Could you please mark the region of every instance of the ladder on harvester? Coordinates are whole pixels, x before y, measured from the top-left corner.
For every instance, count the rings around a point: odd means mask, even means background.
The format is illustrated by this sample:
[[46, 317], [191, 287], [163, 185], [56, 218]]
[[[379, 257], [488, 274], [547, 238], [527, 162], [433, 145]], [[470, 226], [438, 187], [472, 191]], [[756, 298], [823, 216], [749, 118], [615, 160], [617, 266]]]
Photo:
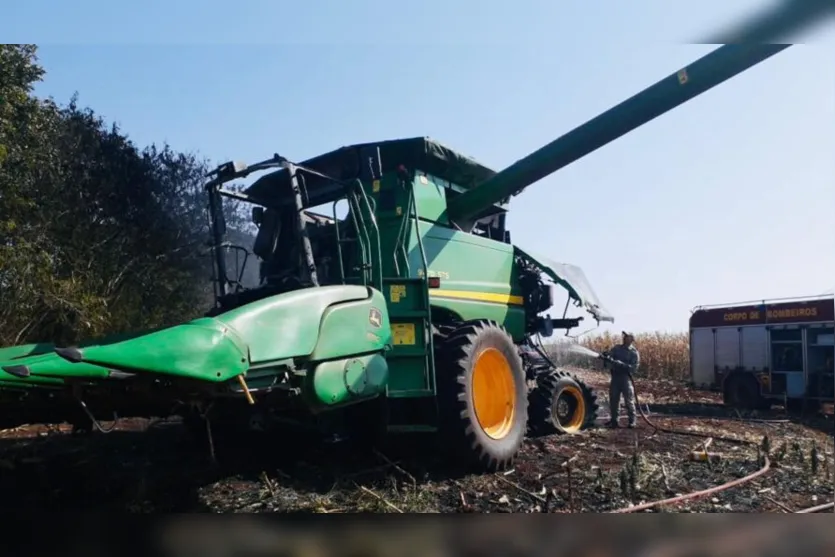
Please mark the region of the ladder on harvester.
[[[398, 277], [383, 278], [383, 292], [386, 298], [392, 330], [392, 349], [387, 355], [389, 366], [389, 379], [387, 389], [387, 427], [389, 431], [408, 432], [437, 431], [437, 414], [434, 354], [429, 293], [428, 265], [421, 235], [418, 227], [419, 217], [412, 183], [401, 178], [399, 185], [409, 192], [405, 210], [381, 213], [378, 218], [395, 220], [399, 232], [393, 246], [392, 257]], [[419, 276], [413, 276], [410, 268], [408, 251], [413, 230], [420, 253], [423, 273]]]
[[[418, 223], [418, 213], [411, 184], [407, 184], [409, 192], [408, 210], [376, 211], [375, 199], [368, 197], [359, 181], [356, 188], [347, 195], [350, 211], [347, 219], [339, 224], [334, 203], [334, 217], [337, 221], [337, 242], [341, 279], [346, 284], [360, 284], [380, 289], [386, 299], [393, 338], [393, 347], [385, 356], [390, 366], [385, 405], [388, 431], [435, 431], [437, 420], [436, 392], [430, 306], [429, 301], [426, 257], [422, 240], [417, 232], [417, 244], [421, 254], [423, 277], [412, 277], [408, 263], [409, 225]], [[383, 264], [378, 220], [396, 219], [400, 231], [392, 255], [398, 276], [383, 278], [382, 274]], [[341, 249], [349, 244], [357, 249]], [[339, 226], [345, 227], [344, 235]]]
[[426, 278], [386, 278], [384, 282], [384, 291], [387, 300], [391, 324], [393, 347], [386, 357], [389, 364], [389, 378], [387, 391], [388, 431], [434, 431], [436, 409], [435, 400], [436, 390], [430, 312]]

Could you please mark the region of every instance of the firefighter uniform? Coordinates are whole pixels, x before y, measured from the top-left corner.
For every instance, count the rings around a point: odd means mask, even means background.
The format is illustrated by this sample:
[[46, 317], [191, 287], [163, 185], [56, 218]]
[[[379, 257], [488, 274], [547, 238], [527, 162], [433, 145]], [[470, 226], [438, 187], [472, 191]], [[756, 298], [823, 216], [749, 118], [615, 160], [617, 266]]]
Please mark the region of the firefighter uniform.
[[621, 395], [623, 396], [628, 416], [628, 423], [630, 428], [635, 427], [636, 423], [636, 408], [634, 388], [630, 379], [630, 374], [634, 375], [637, 371], [640, 363], [640, 356], [637, 348], [633, 345], [634, 335], [624, 331], [622, 343], [615, 346], [609, 351], [609, 355], [616, 360], [623, 362], [625, 366], [613, 364], [610, 371], [611, 375], [609, 395], [610, 415], [609, 427], [617, 427], [620, 402]]

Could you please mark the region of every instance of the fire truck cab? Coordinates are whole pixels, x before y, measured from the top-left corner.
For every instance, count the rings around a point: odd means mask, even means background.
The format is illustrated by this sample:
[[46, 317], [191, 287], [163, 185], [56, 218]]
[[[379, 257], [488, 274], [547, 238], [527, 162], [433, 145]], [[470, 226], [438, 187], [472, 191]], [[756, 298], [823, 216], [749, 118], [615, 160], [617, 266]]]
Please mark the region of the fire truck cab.
[[700, 306], [694, 309], [689, 321], [691, 378], [694, 386], [722, 391], [725, 405], [746, 409], [768, 409], [775, 403], [783, 404], [787, 409], [818, 410], [831, 413], [835, 391], [835, 298], [831, 295], [771, 300], [724, 305]]

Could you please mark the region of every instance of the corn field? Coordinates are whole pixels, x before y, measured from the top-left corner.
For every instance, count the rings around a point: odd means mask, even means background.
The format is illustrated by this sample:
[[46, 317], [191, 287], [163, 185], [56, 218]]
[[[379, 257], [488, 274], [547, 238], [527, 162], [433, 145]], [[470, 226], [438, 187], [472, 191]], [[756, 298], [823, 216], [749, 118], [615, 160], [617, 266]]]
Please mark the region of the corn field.
[[[689, 339], [687, 333], [646, 332], [648, 333], [636, 333], [635, 344], [640, 353], [641, 363], [638, 376], [647, 378], [662, 379], [688, 380], [690, 375], [689, 362]], [[568, 348], [574, 343], [599, 353], [609, 349], [621, 341], [620, 334], [605, 333], [587, 336], [576, 341], [562, 340], [545, 345], [551, 357], [558, 366], [592, 367], [599, 368], [600, 364], [587, 356], [573, 352]]]

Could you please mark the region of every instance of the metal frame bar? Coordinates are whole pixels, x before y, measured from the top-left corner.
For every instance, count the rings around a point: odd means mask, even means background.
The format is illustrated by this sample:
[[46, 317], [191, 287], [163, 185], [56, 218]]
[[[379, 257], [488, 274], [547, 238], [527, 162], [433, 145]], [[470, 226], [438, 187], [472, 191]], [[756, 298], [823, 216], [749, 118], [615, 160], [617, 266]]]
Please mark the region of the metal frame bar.
[[835, 300], [835, 295], [831, 294], [816, 294], [818, 295], [788, 297], [752, 300], [720, 304], [708, 304], [696, 306], [691, 309], [691, 313], [702, 310], [741, 307], [759, 304], [764, 305], [779, 303], [813, 301], [831, 299]]

